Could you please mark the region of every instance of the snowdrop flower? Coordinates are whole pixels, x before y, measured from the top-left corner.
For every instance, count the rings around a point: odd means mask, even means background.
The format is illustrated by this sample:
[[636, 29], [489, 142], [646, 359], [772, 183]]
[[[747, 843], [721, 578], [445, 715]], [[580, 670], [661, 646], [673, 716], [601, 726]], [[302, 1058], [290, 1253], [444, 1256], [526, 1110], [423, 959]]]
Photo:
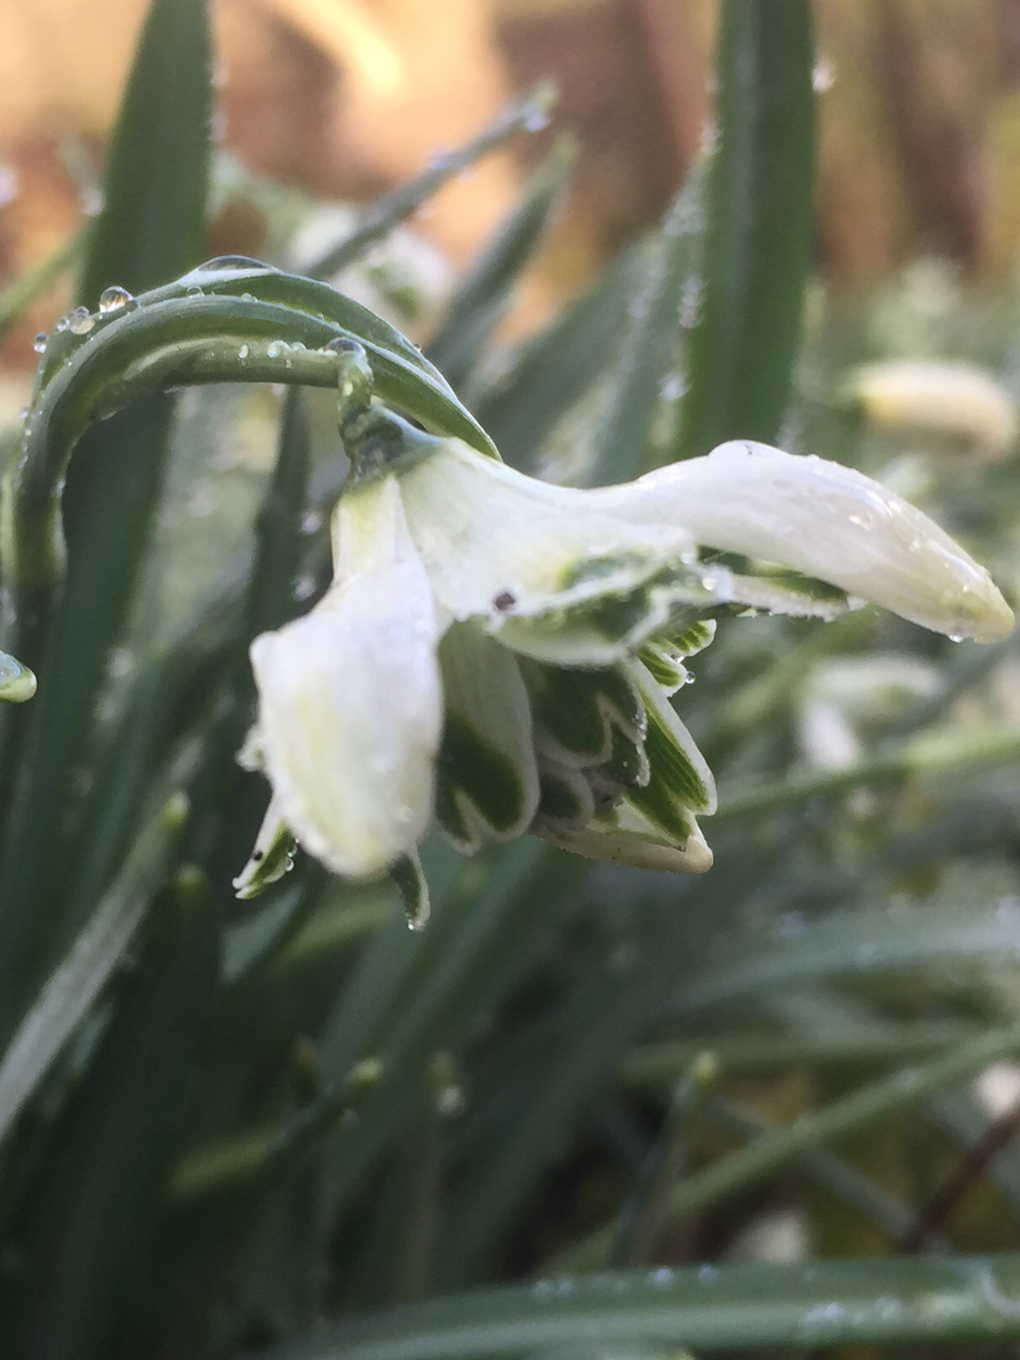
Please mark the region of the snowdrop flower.
[[[668, 698], [687, 681], [686, 658], [710, 642], [721, 605], [827, 617], [867, 599], [942, 633], [990, 642], [1008, 634], [1014, 617], [986, 572], [921, 512], [868, 478], [840, 465], [738, 440], [709, 455], [657, 470], [628, 485], [584, 490], [542, 484], [454, 440], [411, 433], [416, 447], [404, 456], [377, 458], [341, 498], [333, 518], [334, 584], [309, 615], [256, 639], [250, 651], [260, 700], [257, 728], [244, 759], [268, 775], [274, 795], [252, 859], [236, 883], [240, 896], [252, 895], [281, 872], [290, 835], [337, 874], [361, 879], [388, 870], [417, 885], [416, 844], [434, 819], [464, 852], [529, 832], [591, 858], [684, 872], [702, 872], [713, 860], [696, 819], [715, 810], [714, 779]], [[702, 547], [740, 556], [733, 567], [701, 561]]]

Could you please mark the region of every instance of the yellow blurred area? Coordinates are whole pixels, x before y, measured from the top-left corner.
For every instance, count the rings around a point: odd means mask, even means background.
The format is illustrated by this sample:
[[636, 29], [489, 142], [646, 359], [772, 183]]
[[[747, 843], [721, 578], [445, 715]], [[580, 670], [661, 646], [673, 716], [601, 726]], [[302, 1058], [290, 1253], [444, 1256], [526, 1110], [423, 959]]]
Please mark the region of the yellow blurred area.
[[[251, 168], [325, 198], [357, 202], [395, 186], [490, 122], [510, 95], [541, 76], [553, 76], [563, 95], [556, 123], [576, 130], [583, 150], [569, 212], [560, 221], [516, 324], [529, 325], [587, 277], [627, 236], [657, 217], [695, 151], [706, 115], [716, 0], [220, 0], [214, 0], [220, 141]], [[820, 104], [818, 235], [820, 261], [838, 281], [869, 284], [917, 253], [947, 254], [984, 279], [1012, 273], [1020, 246], [1020, 0], [816, 0]], [[0, 0], [0, 273], [9, 277], [51, 252], [80, 219], [87, 167], [101, 165], [103, 143], [114, 118], [147, 0]], [[449, 186], [417, 225], [460, 267], [475, 253], [516, 199], [528, 162], [548, 146], [549, 133], [486, 160], [474, 174]], [[260, 225], [255, 215], [226, 214], [213, 233], [215, 248], [258, 253]]]

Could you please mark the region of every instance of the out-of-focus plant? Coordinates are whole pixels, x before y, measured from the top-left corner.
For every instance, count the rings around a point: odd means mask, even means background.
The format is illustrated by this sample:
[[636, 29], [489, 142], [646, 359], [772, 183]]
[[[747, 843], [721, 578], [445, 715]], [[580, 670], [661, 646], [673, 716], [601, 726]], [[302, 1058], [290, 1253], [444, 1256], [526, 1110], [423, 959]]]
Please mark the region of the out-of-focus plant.
[[[1020, 1118], [1008, 1099], [990, 1116], [960, 1090], [979, 1071], [1008, 1080], [1020, 1044], [1015, 759], [1020, 752], [1009, 609], [983, 569], [930, 519], [867, 474], [881, 465], [838, 401], [805, 401], [827, 343], [817, 323], [795, 374], [810, 235], [813, 53], [805, 0], [733, 0], [723, 6], [715, 131], [653, 239], [639, 244], [547, 331], [507, 354], [496, 326], [570, 175], [570, 149], [560, 144], [440, 319], [425, 352], [319, 276], [357, 263], [451, 174], [549, 115], [545, 92], [525, 97], [489, 132], [380, 205], [300, 275], [238, 257], [203, 262], [210, 45], [202, 0], [154, 0], [110, 152], [103, 211], [80, 244], [79, 304], [49, 336], [4, 481], [0, 766], [0, 1351], [5, 1357], [422, 1356], [743, 1350], [1013, 1337], [1020, 1331], [1020, 1172], [1006, 1139]], [[946, 463], [932, 464], [926, 499], [1010, 584], [1020, 498], [1003, 455], [954, 518]], [[798, 1259], [773, 1264], [768, 1212], [787, 1214]], [[276, 453], [239, 476], [237, 448], [263, 438], [271, 410]], [[645, 869], [705, 870], [712, 859], [695, 818], [714, 809], [715, 868], [695, 879]], [[938, 633], [995, 642], [957, 660]], [[251, 384], [277, 384], [287, 395], [245, 404]], [[802, 454], [840, 451], [857, 469]], [[946, 1259], [907, 1259], [932, 1244]]]

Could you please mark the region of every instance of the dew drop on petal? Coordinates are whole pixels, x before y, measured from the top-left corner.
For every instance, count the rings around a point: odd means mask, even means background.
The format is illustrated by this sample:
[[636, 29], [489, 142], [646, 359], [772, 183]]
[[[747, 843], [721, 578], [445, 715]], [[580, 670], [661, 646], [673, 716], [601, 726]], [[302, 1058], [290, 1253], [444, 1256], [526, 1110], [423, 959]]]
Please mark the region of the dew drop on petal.
[[127, 290], [119, 286], [111, 286], [104, 290], [99, 297], [98, 307], [101, 314], [107, 315], [138, 306], [137, 299]]
[[277, 359], [283, 356], [289, 347], [286, 342], [279, 340], [275, 340], [270, 342], [267, 348], [267, 354], [270, 359]]
[[317, 532], [321, 529], [323, 522], [323, 514], [317, 509], [311, 508], [304, 511], [301, 520], [300, 526], [302, 534], [307, 535], [311, 535]]
[[301, 575], [294, 581], [292, 589], [293, 598], [297, 601], [302, 602], [308, 600], [315, 593], [316, 583], [314, 576], [308, 575]]
[[185, 296], [188, 298], [196, 298], [205, 296], [202, 288], [196, 285], [191, 285], [185, 291]]
[[84, 335], [90, 332], [96, 325], [96, 320], [85, 306], [80, 306], [69, 313], [66, 319], [66, 328], [76, 335]]
[[33, 348], [35, 352], [40, 353], [44, 352], [49, 338], [47, 332], [41, 331], [35, 335], [33, 342]]

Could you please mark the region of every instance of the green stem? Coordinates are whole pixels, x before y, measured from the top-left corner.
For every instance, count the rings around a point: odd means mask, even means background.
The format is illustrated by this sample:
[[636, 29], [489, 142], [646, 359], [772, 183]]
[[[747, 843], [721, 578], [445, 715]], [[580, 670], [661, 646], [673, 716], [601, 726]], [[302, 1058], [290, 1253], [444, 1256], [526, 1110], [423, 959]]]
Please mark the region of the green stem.
[[892, 1026], [877, 1032], [791, 1037], [776, 1034], [766, 1038], [744, 1037], [660, 1042], [637, 1050], [622, 1067], [619, 1078], [627, 1088], [642, 1090], [673, 1084], [700, 1054], [708, 1052], [724, 1076], [783, 1071], [798, 1067], [837, 1068], [908, 1062], [937, 1055], [973, 1035], [973, 1026], [951, 1021]]
[[[1011, 1026], [985, 1033], [926, 1065], [901, 1070], [815, 1112], [803, 1114], [792, 1125], [760, 1139], [745, 1148], [719, 1160], [678, 1186], [669, 1197], [667, 1211], [669, 1220], [675, 1223], [726, 1199], [782, 1169], [807, 1152], [870, 1125], [972, 1075], [988, 1064], [1014, 1055], [1020, 1048], [1020, 1022]], [[576, 1244], [562, 1259], [569, 1268], [585, 1268], [602, 1260], [611, 1242], [612, 1226], [602, 1229]]]

